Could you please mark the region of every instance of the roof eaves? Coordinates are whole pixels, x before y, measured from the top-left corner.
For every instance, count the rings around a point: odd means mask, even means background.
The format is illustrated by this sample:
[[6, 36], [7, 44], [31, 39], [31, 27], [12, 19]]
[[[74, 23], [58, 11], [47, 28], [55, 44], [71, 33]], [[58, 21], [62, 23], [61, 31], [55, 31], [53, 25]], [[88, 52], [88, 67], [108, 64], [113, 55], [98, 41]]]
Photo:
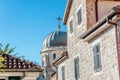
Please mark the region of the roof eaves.
[[42, 72], [44, 70], [42, 69], [2, 69], [6, 72]]
[[80, 34], [80, 39], [84, 39], [88, 37], [88, 36], [99, 28], [109, 20], [107, 19], [112, 19], [115, 15], [120, 14], [120, 5], [116, 5], [118, 6], [114, 6], [112, 9], [114, 10], [111, 12], [101, 20], [96, 23], [93, 27], [81, 35]]
[[67, 51], [63, 51], [61, 56], [57, 58], [55, 62], [52, 64], [55, 66], [59, 64], [63, 61], [67, 59], [68, 57], [68, 52]]
[[101, 21], [100, 21], [95, 24], [92, 28], [81, 35], [80, 34], [80, 39], [85, 39], [86, 38], [95, 31], [99, 28], [104, 24], [107, 22], [107, 17], [109, 18], [115, 17], [114, 16], [118, 13], [115, 12], [110, 13], [106, 18], [105, 16]]
[[73, 0], [68, 0], [67, 4], [64, 15], [63, 20], [63, 24], [66, 24], [70, 10]]

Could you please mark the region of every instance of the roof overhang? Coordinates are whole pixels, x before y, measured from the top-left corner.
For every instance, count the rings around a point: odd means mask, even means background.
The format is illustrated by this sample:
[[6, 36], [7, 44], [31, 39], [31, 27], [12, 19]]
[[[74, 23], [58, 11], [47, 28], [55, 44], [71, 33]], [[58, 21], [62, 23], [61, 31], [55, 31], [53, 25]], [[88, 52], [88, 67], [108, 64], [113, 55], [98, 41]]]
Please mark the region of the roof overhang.
[[67, 5], [65, 11], [63, 20], [63, 24], [67, 24], [66, 23], [68, 19], [68, 17], [72, 3], [73, 0], [68, 0]]
[[59, 65], [59, 64], [68, 58], [68, 52], [67, 51], [63, 51], [60, 57], [59, 56], [53, 64], [55, 66]]
[[42, 69], [3, 69], [3, 71], [8, 72], [42, 72], [44, 70]]
[[[115, 10], [113, 11], [106, 16], [101, 20], [96, 23], [93, 27], [81, 35], [80, 36], [81, 40], [82, 38], [83, 40], [88, 42], [102, 32], [112, 26], [111, 25], [111, 24], [115, 25], [118, 20], [119, 22], [120, 18], [120, 6], [117, 6], [113, 8]], [[112, 20], [112, 24], [111, 22]]]

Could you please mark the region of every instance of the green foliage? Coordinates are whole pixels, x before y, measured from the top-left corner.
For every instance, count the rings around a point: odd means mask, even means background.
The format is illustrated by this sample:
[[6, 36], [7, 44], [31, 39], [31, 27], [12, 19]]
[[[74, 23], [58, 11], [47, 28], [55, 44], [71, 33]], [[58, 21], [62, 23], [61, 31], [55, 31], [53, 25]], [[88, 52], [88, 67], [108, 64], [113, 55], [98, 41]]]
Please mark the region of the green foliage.
[[[4, 49], [2, 48], [3, 46], [0, 42], [0, 53], [3, 54], [11, 54], [13, 51], [14, 53], [14, 51], [16, 47], [13, 48], [9, 48], [10, 44], [8, 42], [5, 46]], [[2, 68], [5, 68], [5, 64], [2, 63], [5, 61], [5, 58], [1, 56], [0, 57], [0, 69], [1, 67], [0, 72], [4, 73], [6, 71]]]
[[2, 57], [0, 57], [0, 62], [3, 62], [5, 59]]
[[1, 67], [0, 72], [4, 73], [6, 71], [3, 69], [1, 69], [5, 67], [5, 64], [3, 64], [4, 60], [5, 60], [4, 57], [1, 56], [0, 59], [0, 69]]
[[2, 49], [3, 46], [0, 42], [0, 51], [4, 52], [6, 54], [11, 54], [13, 51], [14, 53], [14, 51], [16, 47], [12, 48], [9, 48], [10, 44], [8, 43], [6, 44], [4, 49]]

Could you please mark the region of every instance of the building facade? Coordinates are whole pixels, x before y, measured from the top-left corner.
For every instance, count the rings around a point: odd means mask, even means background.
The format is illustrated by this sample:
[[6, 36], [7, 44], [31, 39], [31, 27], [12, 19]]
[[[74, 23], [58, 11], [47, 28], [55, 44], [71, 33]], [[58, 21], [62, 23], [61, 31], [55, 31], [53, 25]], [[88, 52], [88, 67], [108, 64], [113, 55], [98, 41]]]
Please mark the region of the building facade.
[[55, 63], [58, 68], [58, 80], [119, 80], [120, 78], [120, 50], [119, 52], [120, 47], [119, 44], [120, 40], [119, 36], [120, 18], [120, 1], [118, 0], [68, 0], [64, 16], [63, 23], [66, 24], [67, 28], [67, 48], [68, 58], [66, 59], [62, 62], [60, 62], [61, 60], [56, 61]]

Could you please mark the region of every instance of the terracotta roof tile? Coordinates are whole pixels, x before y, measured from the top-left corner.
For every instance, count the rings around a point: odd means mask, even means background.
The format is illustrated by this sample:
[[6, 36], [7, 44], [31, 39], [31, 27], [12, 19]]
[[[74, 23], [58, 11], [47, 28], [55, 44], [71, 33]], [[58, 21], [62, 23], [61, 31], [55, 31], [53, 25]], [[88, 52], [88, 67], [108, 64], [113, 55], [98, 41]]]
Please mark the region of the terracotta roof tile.
[[27, 60], [18, 58], [11, 55], [5, 54], [0, 53], [0, 56], [4, 57], [4, 59], [5, 59], [3, 63], [4, 65], [4, 67], [0, 67], [2, 69], [18, 69], [23, 70], [21, 69], [26, 70], [26, 69], [29, 70], [35, 70], [42, 71], [41, 67], [39, 66], [41, 65], [38, 65], [32, 62], [28, 61]]

